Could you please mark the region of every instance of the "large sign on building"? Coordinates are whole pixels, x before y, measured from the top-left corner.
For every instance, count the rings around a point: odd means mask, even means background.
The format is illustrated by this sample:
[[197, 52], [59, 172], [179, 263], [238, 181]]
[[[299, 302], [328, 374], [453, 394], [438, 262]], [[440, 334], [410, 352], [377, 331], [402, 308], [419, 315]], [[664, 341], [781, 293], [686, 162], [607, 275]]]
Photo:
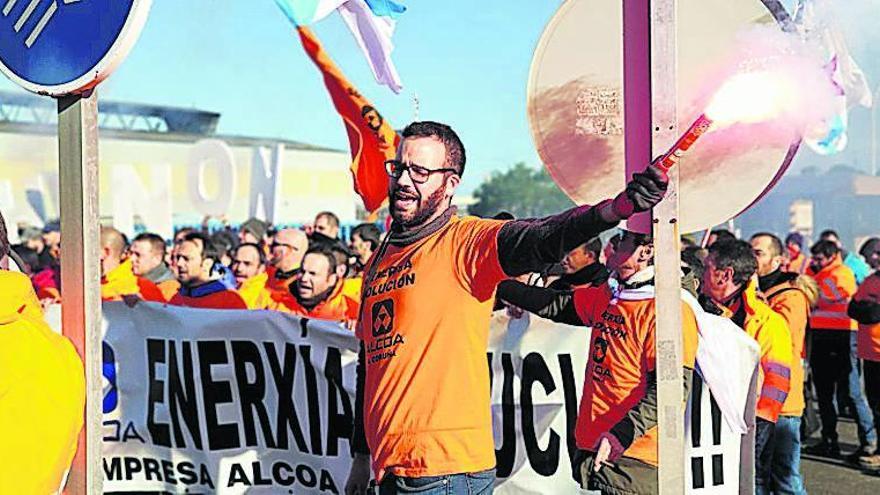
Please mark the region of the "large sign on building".
[[[199, 224], [205, 216], [224, 217], [234, 224], [254, 215], [280, 224], [297, 224], [311, 221], [316, 213], [323, 210], [333, 211], [345, 222], [354, 222], [359, 199], [354, 193], [349, 169], [350, 158], [346, 152], [315, 148], [287, 141], [246, 138], [116, 131], [103, 131], [100, 146], [100, 209], [102, 218], [131, 235], [137, 225], [170, 237], [173, 226]], [[57, 138], [49, 133], [13, 131], [0, 124], [0, 207], [12, 228], [18, 221], [39, 225], [58, 218]]]

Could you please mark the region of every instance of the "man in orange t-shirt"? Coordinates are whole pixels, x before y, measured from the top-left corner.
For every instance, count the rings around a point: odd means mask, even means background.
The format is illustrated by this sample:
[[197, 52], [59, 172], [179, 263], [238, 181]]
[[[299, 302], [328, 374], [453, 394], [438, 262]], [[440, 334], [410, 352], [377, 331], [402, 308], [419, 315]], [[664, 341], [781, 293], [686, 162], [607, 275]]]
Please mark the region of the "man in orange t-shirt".
[[344, 293], [342, 280], [338, 274], [337, 265], [338, 259], [330, 249], [325, 247], [318, 247], [309, 250], [303, 260], [300, 275], [287, 293], [273, 292], [268, 309], [291, 313], [300, 316], [317, 319], [336, 321], [353, 322], [358, 318], [359, 304]]
[[[657, 491], [657, 398], [655, 334], [656, 320], [654, 292], [653, 243], [647, 235], [625, 232], [607, 263], [617, 284], [615, 288], [607, 283], [561, 291], [530, 286], [514, 281], [506, 281], [499, 284], [498, 297], [504, 301], [549, 319], [566, 324], [591, 327], [592, 331], [582, 398], [575, 428], [575, 438], [580, 452], [573, 464], [573, 475], [583, 488], [603, 492], [654, 495]], [[688, 395], [695, 364], [698, 335], [696, 318], [691, 307], [682, 301], [682, 321], [684, 396]]]
[[354, 458], [345, 493], [363, 493], [370, 477], [370, 459], [382, 493], [407, 493], [434, 481], [454, 493], [490, 493], [494, 484], [495, 455], [491, 417], [489, 377], [486, 361], [489, 325], [496, 287], [503, 279], [543, 269], [546, 265], [560, 260], [567, 252], [613, 226], [636, 211], [647, 211], [663, 198], [667, 181], [665, 174], [655, 167], [636, 175], [619, 196], [596, 206], [580, 206], [554, 216], [536, 220], [504, 221], [459, 217], [450, 203], [464, 171], [465, 153], [460, 139], [449, 126], [433, 122], [416, 122], [406, 127], [396, 160], [388, 160], [390, 214], [394, 220], [389, 235], [366, 266], [357, 335], [363, 342], [359, 360], [355, 426], [352, 444]]
[[172, 305], [200, 308], [219, 309], [247, 309], [247, 305], [238, 293], [228, 288], [222, 281], [211, 278], [211, 271], [215, 264], [219, 262], [219, 254], [208, 237], [200, 233], [189, 233], [183, 237], [175, 249], [174, 258], [178, 280], [181, 286], [177, 294], [168, 302]]

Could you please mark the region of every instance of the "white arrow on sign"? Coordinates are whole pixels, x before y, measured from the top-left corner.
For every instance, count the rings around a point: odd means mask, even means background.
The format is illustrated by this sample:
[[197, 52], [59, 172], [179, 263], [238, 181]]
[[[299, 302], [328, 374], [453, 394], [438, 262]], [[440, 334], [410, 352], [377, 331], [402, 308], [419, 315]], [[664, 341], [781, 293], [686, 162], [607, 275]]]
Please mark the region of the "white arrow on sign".
[[[57, 0], [52, 0], [52, 2], [43, 14], [26, 39], [25, 42], [26, 47], [30, 48], [36, 41], [46, 26], [55, 14], [58, 8], [58, 4]], [[19, 32], [40, 4], [42, 0], [31, 0], [17, 20], [13, 27], [15, 32]], [[8, 16], [16, 4], [18, 0], [7, 0], [2, 12], [3, 16]], [[62, 0], [65, 5], [79, 2], [82, 0]]]

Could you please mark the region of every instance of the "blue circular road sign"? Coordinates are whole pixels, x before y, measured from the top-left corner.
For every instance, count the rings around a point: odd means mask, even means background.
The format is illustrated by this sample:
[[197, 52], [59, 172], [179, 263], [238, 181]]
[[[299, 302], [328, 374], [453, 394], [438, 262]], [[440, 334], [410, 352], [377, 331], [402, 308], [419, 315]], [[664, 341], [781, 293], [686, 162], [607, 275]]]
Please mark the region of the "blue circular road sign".
[[151, 0], [0, 0], [0, 71], [25, 89], [40, 94], [55, 96], [84, 92], [94, 87], [109, 75], [127, 55], [137, 39], [147, 19]]

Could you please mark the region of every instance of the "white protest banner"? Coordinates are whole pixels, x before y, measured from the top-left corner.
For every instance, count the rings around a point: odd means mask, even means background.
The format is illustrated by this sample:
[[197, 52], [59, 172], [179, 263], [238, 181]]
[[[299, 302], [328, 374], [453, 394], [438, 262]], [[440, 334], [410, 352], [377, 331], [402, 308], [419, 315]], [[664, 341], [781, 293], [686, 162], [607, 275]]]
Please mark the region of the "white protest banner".
[[105, 383], [103, 428], [105, 492], [149, 490], [200, 493], [342, 493], [350, 463], [349, 438], [351, 434], [357, 342], [351, 333], [332, 323], [305, 320], [270, 311], [228, 311], [181, 308], [143, 303], [132, 309], [121, 303], [103, 304], [104, 339], [103, 362]]
[[[357, 339], [336, 323], [304, 319], [268, 311], [197, 310], [143, 302], [132, 309], [121, 303], [104, 303], [104, 487], [106, 492], [161, 491], [200, 493], [342, 493], [350, 465], [349, 444], [353, 416]], [[500, 311], [492, 317], [487, 357], [492, 386], [491, 390], [497, 466], [497, 494], [579, 493], [571, 474], [571, 460], [576, 450], [573, 433], [581, 396], [590, 336], [589, 329], [556, 324], [529, 314], [515, 320]], [[697, 417], [705, 425], [718, 424], [718, 415], [705, 386], [697, 394], [707, 405]], [[723, 466], [731, 480], [737, 480], [735, 460]], [[694, 431], [710, 439], [716, 429], [696, 427]], [[693, 475], [704, 476], [700, 466], [692, 466]], [[46, 316], [58, 321], [54, 310]]]
[[502, 311], [493, 316], [490, 332], [489, 360], [492, 372], [492, 401], [497, 467], [496, 494], [578, 493], [579, 487], [572, 478], [571, 459], [577, 450], [573, 434], [582, 391], [590, 337], [590, 329], [557, 324], [527, 313], [520, 319], [511, 319]]
[[[178, 308], [145, 302], [132, 309], [121, 303], [104, 303], [104, 487], [107, 492], [150, 490], [231, 493], [342, 493], [350, 465], [349, 440], [353, 410], [357, 342], [352, 334], [333, 323], [307, 320], [269, 311], [219, 311]], [[579, 490], [571, 478], [570, 457], [575, 442], [566, 432], [573, 429], [583, 380], [589, 331], [554, 324], [533, 316], [511, 321], [501, 312], [493, 317], [488, 362], [492, 363], [492, 389], [500, 493], [568, 493]]]

